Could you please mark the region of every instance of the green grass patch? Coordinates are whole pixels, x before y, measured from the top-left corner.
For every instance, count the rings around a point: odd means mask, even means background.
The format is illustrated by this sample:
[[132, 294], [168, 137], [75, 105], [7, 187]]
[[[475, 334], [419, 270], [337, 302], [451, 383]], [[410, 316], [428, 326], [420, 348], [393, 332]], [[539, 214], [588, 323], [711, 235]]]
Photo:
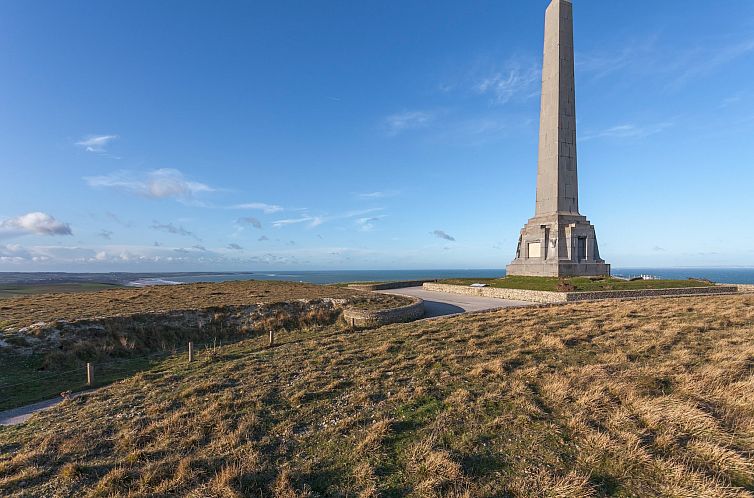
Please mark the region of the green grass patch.
[[623, 290], [635, 290], [704, 287], [714, 286], [714, 283], [702, 280], [691, 279], [687, 280], [643, 280], [629, 281], [608, 277], [604, 278], [588, 277], [576, 277], [560, 279], [556, 277], [509, 276], [501, 278], [478, 278], [448, 279], [438, 282], [444, 284], [468, 286], [477, 283], [485, 284], [489, 287], [496, 288], [514, 289], [557, 292], [562, 284], [573, 286], [575, 292], [585, 292]]
[[150, 368], [158, 361], [158, 357], [127, 359], [94, 366], [94, 383], [91, 387], [86, 384], [86, 374], [85, 363], [60, 369], [43, 370], [44, 355], [17, 356], [3, 354], [0, 358], [0, 364], [4, 365], [0, 371], [0, 411], [14, 408], [57, 397], [63, 392], [68, 391], [75, 392], [95, 387], [103, 386], [130, 376], [136, 372]]

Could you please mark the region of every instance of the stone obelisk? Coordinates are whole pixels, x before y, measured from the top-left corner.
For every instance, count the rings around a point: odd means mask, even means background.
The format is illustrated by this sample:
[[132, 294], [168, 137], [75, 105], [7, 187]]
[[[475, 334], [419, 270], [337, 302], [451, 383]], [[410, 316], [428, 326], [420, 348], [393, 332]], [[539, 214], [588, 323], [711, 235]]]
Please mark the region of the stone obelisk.
[[586, 276], [609, 275], [611, 267], [600, 258], [594, 227], [579, 213], [576, 141], [575, 88], [573, 29], [573, 6], [569, 0], [552, 0], [546, 12], [540, 124], [539, 151], [535, 215], [521, 231], [516, 258], [507, 268], [507, 275], [556, 276]]

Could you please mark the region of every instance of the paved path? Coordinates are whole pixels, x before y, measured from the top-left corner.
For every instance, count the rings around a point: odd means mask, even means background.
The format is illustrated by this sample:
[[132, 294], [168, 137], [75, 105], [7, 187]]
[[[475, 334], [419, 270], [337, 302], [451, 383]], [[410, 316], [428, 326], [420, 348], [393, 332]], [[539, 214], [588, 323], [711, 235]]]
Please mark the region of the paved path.
[[[63, 401], [62, 397], [44, 401], [43, 401], [17, 408], [0, 412], [0, 425], [5, 426], [17, 425], [26, 421], [35, 413], [52, 407]], [[71, 399], [92, 392], [92, 390], [88, 390], [77, 393], [71, 395]]]
[[471, 296], [423, 290], [423, 287], [412, 287], [407, 288], [378, 291], [382, 293], [407, 295], [422, 298], [425, 302], [425, 318], [437, 317], [470, 312], [502, 308], [528, 306], [537, 304], [531, 302], [507, 300], [477, 296]]

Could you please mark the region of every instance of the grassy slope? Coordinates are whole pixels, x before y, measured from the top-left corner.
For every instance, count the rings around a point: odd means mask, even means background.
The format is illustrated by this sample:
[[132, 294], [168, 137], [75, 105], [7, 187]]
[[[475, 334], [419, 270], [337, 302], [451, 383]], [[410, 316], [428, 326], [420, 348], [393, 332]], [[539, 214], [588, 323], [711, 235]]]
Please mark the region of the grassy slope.
[[57, 320], [74, 320], [106, 316], [125, 315], [154, 311], [192, 309], [289, 301], [299, 299], [338, 298], [357, 298], [366, 307], [391, 307], [395, 304], [404, 305], [411, 301], [399, 296], [379, 295], [368, 295], [352, 289], [301, 283], [265, 281], [236, 281], [219, 283], [201, 283], [172, 286], [158, 286], [143, 288], [128, 288], [91, 293], [43, 294], [0, 301], [0, 328], [28, 326], [36, 322], [49, 322]]
[[40, 284], [16, 284], [0, 285], [0, 299], [26, 296], [30, 295], [60, 293], [91, 292], [109, 289], [121, 288], [121, 286], [114, 284], [88, 282], [86, 283], [62, 283]]
[[[625, 290], [657, 289], [665, 288], [705, 287], [715, 285], [706, 281], [694, 280], [649, 280], [627, 281], [616, 279], [592, 280], [588, 278], [576, 277], [564, 280], [574, 286], [576, 290], [585, 292], [592, 291]], [[510, 276], [497, 279], [482, 278], [478, 279], [449, 279], [440, 281], [440, 283], [466, 286], [476, 283], [483, 283], [495, 288], [522, 289], [544, 291], [558, 291], [559, 278]]]
[[224, 348], [217, 357], [190, 364], [172, 359], [133, 378], [35, 417], [28, 425], [0, 430], [0, 496], [102, 496], [160, 494], [203, 496], [697, 496], [749, 496], [754, 489], [754, 372], [754, 295], [586, 303], [551, 308], [519, 309], [393, 326], [352, 334], [332, 328], [284, 335], [281, 346], [265, 351], [259, 338]]
[[[38, 320], [49, 320], [56, 316], [63, 318], [83, 318], [100, 315], [127, 314], [156, 308], [161, 309], [220, 306], [224, 304], [252, 304], [256, 302], [271, 302], [309, 297], [329, 297], [348, 298], [353, 306], [364, 309], [380, 309], [407, 305], [412, 301], [400, 296], [377, 294], [293, 283], [246, 281], [214, 284], [199, 284], [143, 289], [122, 289], [116, 292], [107, 292], [82, 295], [46, 295], [35, 298], [5, 300], [0, 303], [0, 327], [27, 325]], [[0, 348], [0, 411], [58, 396], [63, 391], [87, 389], [83, 360], [66, 362], [62, 365], [47, 358], [47, 353], [24, 356], [11, 355]], [[124, 378], [148, 367], [155, 361], [154, 356], [165, 357], [160, 351], [140, 351], [129, 354], [130, 358], [86, 358], [86, 361], [94, 361], [96, 385], [102, 385]], [[168, 334], [167, 347], [186, 347], [185, 342], [175, 343], [174, 337]], [[194, 340], [198, 348], [198, 342], [213, 341], [212, 332], [208, 328], [207, 337]], [[0, 339], [10, 342], [14, 341], [13, 334], [3, 334], [0, 330]]]

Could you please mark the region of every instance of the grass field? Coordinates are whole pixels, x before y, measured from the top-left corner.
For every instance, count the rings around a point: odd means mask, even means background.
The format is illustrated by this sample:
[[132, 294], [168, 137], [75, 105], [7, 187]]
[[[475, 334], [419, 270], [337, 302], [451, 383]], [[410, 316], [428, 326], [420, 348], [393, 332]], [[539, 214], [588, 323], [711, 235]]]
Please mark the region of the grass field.
[[[580, 277], [562, 279], [566, 284], [570, 284], [575, 292], [585, 292], [619, 290], [635, 290], [673, 288], [701, 287], [714, 286], [711, 282], [700, 280], [646, 280], [628, 281], [612, 278], [596, 279]], [[561, 279], [548, 277], [508, 276], [503, 278], [493, 279], [488, 278], [474, 279], [445, 279], [438, 283], [468, 286], [475, 283], [482, 283], [494, 288], [521, 289], [543, 291], [557, 291], [562, 290], [559, 286]]]
[[116, 284], [98, 283], [88, 282], [86, 283], [61, 283], [39, 284], [12, 284], [0, 285], [0, 299], [42, 294], [67, 293], [88, 292], [92, 292], [110, 289], [123, 288]]
[[50, 322], [58, 320], [77, 320], [108, 316], [120, 316], [138, 313], [198, 309], [228, 306], [239, 306], [307, 299], [330, 298], [351, 299], [354, 305], [368, 309], [379, 309], [407, 304], [411, 301], [396, 295], [369, 294], [346, 288], [289, 282], [261, 281], [233, 281], [220, 283], [200, 283], [171, 286], [157, 286], [141, 288], [123, 288], [91, 293], [44, 294], [0, 300], [0, 328], [16, 328], [30, 325], [37, 322]]
[[399, 496], [512, 497], [665, 496], [748, 497], [754, 489], [754, 296], [720, 296], [574, 304], [549, 308], [523, 308], [392, 326], [352, 333], [333, 327], [284, 334], [277, 348], [266, 349], [261, 338], [240, 342], [189, 365], [184, 357], [168, 359], [131, 378], [38, 415], [25, 425], [0, 429], [0, 496]]

